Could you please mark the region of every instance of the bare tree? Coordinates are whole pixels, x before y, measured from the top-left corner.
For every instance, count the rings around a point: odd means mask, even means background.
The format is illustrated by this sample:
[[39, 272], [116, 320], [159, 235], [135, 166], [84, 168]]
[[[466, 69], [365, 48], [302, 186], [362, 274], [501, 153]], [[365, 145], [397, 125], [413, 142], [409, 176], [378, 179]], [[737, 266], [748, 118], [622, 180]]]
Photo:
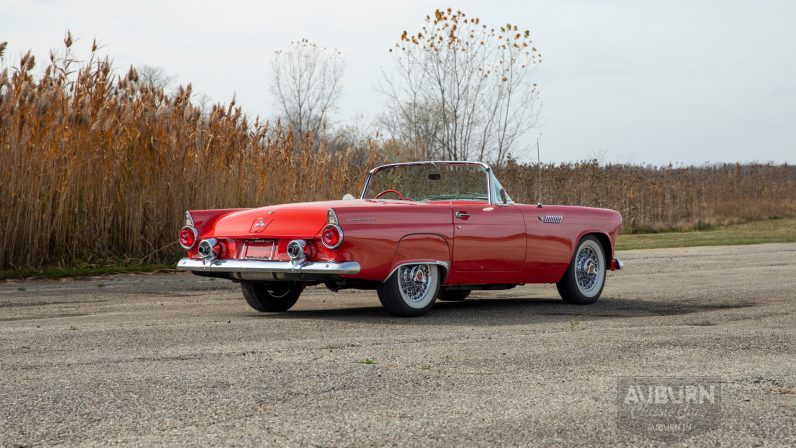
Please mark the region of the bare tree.
[[142, 83], [156, 89], [166, 89], [173, 83], [176, 78], [175, 76], [167, 74], [164, 68], [146, 65], [136, 68], [139, 79]]
[[[416, 92], [411, 89], [402, 89], [405, 99], [399, 100], [396, 90], [390, 90], [391, 100], [386, 113], [379, 117], [378, 123], [387, 134], [405, 144], [411, 152], [413, 159], [424, 160], [435, 158], [443, 158], [437, 148], [441, 130], [440, 112], [439, 107], [429, 100], [419, 98]], [[390, 84], [390, 88], [395, 88], [396, 84]]]
[[340, 51], [319, 46], [305, 38], [296, 42], [292, 42], [287, 50], [276, 51], [272, 60], [271, 94], [278, 104], [284, 117], [295, 132], [302, 136], [310, 133], [314, 136], [320, 136], [330, 112], [335, 106], [341, 92], [341, 81], [344, 71], [344, 58]]
[[391, 50], [397, 67], [394, 77], [385, 74], [384, 92], [389, 98], [389, 116], [384, 121], [386, 130], [416, 149], [418, 157], [439, 157], [457, 160], [476, 158], [500, 163], [504, 161], [519, 137], [536, 124], [539, 107], [537, 83], [530, 81], [530, 74], [541, 59], [541, 55], [533, 45], [529, 31], [520, 31], [516, 25], [507, 24], [496, 29], [482, 24], [479, 18], [468, 18], [464, 12], [448, 10], [436, 10], [433, 16], [427, 16], [421, 31], [411, 34], [405, 31]]

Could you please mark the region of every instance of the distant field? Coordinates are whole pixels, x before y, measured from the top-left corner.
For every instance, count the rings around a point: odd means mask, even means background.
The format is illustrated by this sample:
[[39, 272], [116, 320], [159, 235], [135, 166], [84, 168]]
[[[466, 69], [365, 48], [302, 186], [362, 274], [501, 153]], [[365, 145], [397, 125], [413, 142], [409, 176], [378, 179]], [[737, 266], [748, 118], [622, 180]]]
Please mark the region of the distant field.
[[782, 218], [751, 222], [743, 224], [724, 226], [702, 231], [675, 232], [644, 234], [620, 235], [617, 240], [617, 250], [646, 249], [676, 247], [739, 245], [784, 242], [796, 242], [796, 218]]

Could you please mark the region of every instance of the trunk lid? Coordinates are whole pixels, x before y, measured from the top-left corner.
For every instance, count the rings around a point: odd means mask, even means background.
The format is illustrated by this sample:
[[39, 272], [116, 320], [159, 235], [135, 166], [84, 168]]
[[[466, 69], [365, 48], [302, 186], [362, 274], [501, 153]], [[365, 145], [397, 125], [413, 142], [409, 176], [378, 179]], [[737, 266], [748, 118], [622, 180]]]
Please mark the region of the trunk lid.
[[384, 210], [403, 210], [407, 207], [422, 207], [427, 204], [417, 203], [365, 200], [350, 200], [324, 201], [276, 205], [236, 211], [221, 217], [216, 221], [212, 234], [217, 237], [250, 239], [251, 238], [299, 238], [306, 239], [315, 237], [327, 223], [327, 213], [330, 208], [337, 212], [342, 227], [346, 226], [345, 218], [340, 216], [356, 211], [379, 209]]

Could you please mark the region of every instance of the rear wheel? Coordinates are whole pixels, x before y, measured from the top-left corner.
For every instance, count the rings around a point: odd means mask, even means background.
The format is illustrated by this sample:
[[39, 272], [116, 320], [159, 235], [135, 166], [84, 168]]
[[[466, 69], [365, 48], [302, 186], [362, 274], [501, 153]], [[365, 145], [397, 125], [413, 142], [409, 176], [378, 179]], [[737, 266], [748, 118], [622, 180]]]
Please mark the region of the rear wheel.
[[438, 300], [445, 301], [462, 301], [468, 297], [472, 290], [451, 290], [441, 289], [438, 295]]
[[409, 317], [421, 316], [429, 311], [433, 305], [439, 290], [440, 280], [438, 265], [428, 264], [401, 265], [387, 281], [377, 291], [380, 302], [394, 316]]
[[587, 236], [580, 241], [568, 268], [563, 277], [557, 284], [558, 291], [564, 301], [573, 304], [591, 304], [598, 300], [604, 287], [606, 275], [606, 258], [601, 244], [594, 236]]
[[249, 305], [254, 309], [261, 312], [284, 312], [291, 308], [297, 301], [305, 286], [299, 283], [275, 282], [245, 281], [241, 281], [241, 288], [244, 298]]

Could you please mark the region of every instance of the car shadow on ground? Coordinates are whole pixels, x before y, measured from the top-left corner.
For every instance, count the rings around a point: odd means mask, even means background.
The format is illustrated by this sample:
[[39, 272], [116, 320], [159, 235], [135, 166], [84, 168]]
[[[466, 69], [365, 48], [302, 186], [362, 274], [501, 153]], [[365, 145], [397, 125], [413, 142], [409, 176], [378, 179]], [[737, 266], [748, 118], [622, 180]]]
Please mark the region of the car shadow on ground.
[[468, 325], [473, 326], [496, 325], [514, 325], [531, 323], [564, 322], [573, 320], [584, 321], [595, 319], [626, 318], [686, 315], [721, 310], [750, 307], [755, 305], [749, 302], [725, 303], [699, 303], [681, 302], [669, 303], [629, 298], [603, 298], [591, 305], [569, 305], [556, 298], [532, 298], [513, 297], [509, 298], [469, 298], [460, 302], [448, 302], [438, 301], [428, 314], [419, 318], [402, 318], [391, 316], [380, 306], [316, 309], [294, 309], [285, 313], [248, 314], [249, 317], [268, 319], [297, 319], [330, 320], [378, 324], [380, 323], [422, 325]]

